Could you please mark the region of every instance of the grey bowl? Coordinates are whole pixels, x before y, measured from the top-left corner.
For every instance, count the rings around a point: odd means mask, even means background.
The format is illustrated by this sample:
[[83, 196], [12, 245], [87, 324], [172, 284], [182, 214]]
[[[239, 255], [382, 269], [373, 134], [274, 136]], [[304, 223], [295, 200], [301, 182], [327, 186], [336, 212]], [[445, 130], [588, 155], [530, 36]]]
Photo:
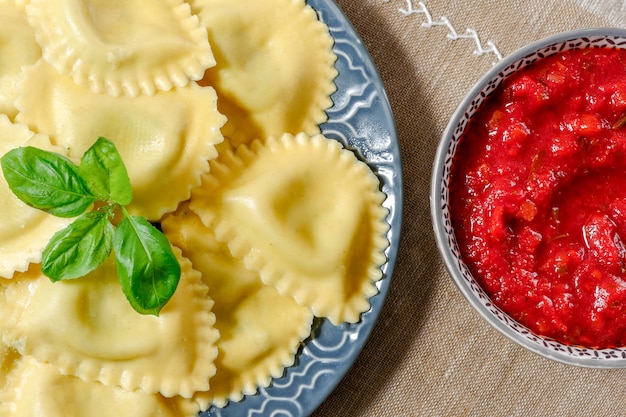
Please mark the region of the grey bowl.
[[596, 28], [566, 32], [543, 39], [520, 49], [500, 61], [476, 83], [457, 108], [445, 130], [435, 156], [432, 174], [431, 189], [431, 214], [437, 244], [444, 262], [457, 287], [473, 307], [487, 322], [504, 335], [521, 346], [539, 355], [559, 362], [577, 366], [597, 368], [626, 368], [626, 348], [595, 349], [568, 345], [535, 334], [495, 306], [474, 278], [461, 257], [450, 218], [448, 203], [449, 199], [449, 183], [452, 161], [460, 139], [469, 121], [488, 95], [498, 88], [501, 82], [518, 70], [540, 59], [565, 50], [589, 47], [609, 47], [626, 48], [626, 30], [611, 28]]

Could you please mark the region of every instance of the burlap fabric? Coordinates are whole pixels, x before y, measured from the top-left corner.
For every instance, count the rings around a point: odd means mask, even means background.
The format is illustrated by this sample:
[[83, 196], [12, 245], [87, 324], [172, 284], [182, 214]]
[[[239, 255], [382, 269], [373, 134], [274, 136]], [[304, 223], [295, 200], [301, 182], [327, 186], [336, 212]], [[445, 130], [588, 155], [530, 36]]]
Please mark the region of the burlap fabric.
[[313, 415], [317, 417], [480, 416], [626, 416], [626, 370], [597, 370], [572, 367], [544, 359], [519, 347], [491, 328], [470, 306], [456, 288], [441, 262], [433, 237], [428, 196], [432, 162], [437, 144], [450, 116], [467, 91], [498, 59], [533, 41], [561, 31], [598, 26], [626, 26], [626, 8], [622, 0], [534, 0], [512, 1], [386, 0], [337, 0], [363, 40], [381, 74], [396, 120], [402, 154], [405, 180], [405, 213], [402, 239], [396, 269], [386, 303], [371, 337], [351, 370], [337, 388]]

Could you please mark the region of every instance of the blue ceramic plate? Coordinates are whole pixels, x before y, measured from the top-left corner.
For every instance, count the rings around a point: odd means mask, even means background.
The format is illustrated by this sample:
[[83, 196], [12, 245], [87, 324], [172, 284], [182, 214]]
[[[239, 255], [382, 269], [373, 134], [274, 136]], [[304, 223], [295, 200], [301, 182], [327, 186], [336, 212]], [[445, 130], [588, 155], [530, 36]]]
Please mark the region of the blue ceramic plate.
[[399, 147], [393, 118], [383, 86], [371, 59], [353, 28], [333, 0], [308, 0], [309, 4], [317, 11], [320, 19], [328, 25], [335, 42], [334, 50], [338, 58], [336, 66], [340, 74], [336, 80], [338, 89], [333, 97], [334, 107], [328, 111], [329, 121], [322, 126], [322, 131], [327, 137], [339, 140], [347, 147], [354, 150], [378, 174], [387, 198], [384, 204], [390, 211], [388, 219], [391, 226], [388, 236], [390, 246], [387, 252], [388, 262], [382, 267], [384, 274], [383, 279], [378, 282], [379, 293], [371, 299], [371, 309], [363, 315], [360, 323], [335, 326], [325, 320], [321, 320], [299, 353], [295, 365], [287, 369], [283, 377], [274, 380], [270, 387], [261, 390], [255, 395], [245, 397], [241, 402], [229, 403], [225, 408], [212, 408], [200, 415], [204, 417], [262, 417], [266, 416], [299, 417], [308, 416], [318, 407], [342, 379], [357, 357], [377, 320], [389, 287], [399, 244], [402, 213], [402, 177]]

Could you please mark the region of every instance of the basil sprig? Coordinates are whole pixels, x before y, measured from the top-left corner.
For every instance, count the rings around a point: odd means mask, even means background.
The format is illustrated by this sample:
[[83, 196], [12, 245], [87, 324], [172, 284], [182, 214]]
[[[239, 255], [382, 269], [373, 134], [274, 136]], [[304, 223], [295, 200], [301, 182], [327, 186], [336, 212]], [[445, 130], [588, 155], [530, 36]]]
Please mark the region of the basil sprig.
[[[94, 270], [114, 252], [118, 275], [122, 290], [133, 308], [139, 313], [157, 315], [174, 293], [180, 278], [181, 270], [168, 239], [153, 225], [141, 216], [130, 215], [125, 208], [132, 200], [132, 189], [126, 168], [114, 144], [101, 136], [84, 154], [78, 166], [64, 156], [33, 147], [20, 147], [7, 152], [0, 160], [4, 176], [12, 192], [26, 204], [54, 215], [67, 218], [76, 217], [71, 224], [54, 235], [44, 250], [42, 258], [42, 272], [54, 282], [82, 277]], [[116, 226], [111, 222], [118, 211], [122, 214], [122, 221]]]

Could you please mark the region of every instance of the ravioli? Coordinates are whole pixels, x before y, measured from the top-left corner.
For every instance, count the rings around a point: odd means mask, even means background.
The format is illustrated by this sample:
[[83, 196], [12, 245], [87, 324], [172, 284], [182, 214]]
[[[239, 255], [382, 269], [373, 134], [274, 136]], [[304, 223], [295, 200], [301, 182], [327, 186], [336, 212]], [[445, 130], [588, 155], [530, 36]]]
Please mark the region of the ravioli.
[[181, 256], [179, 250], [175, 250], [181, 264], [182, 276], [175, 294], [161, 311], [159, 316], [141, 315], [134, 311], [122, 293], [117, 277], [114, 259], [110, 258], [95, 271], [80, 279], [53, 283], [41, 273], [37, 265], [9, 282], [0, 306], [0, 326], [4, 343], [16, 349], [23, 355], [31, 355], [40, 362], [49, 362], [64, 374], [77, 376], [86, 381], [98, 381], [107, 386], [116, 386], [131, 391], [138, 390], [150, 394], [159, 393], [167, 397], [179, 396], [190, 397], [197, 391], [210, 389], [209, 380], [215, 373], [214, 360], [217, 354], [215, 343], [220, 334], [214, 327], [215, 317], [211, 310], [213, 303], [207, 293], [207, 286], [200, 281], [200, 273], [192, 269], [190, 261]]
[[213, 310], [216, 316], [216, 326], [221, 336], [217, 343], [218, 353], [215, 363], [217, 369], [216, 374], [211, 380], [211, 389], [207, 392], [196, 393], [195, 397], [205, 409], [210, 403], [223, 407], [229, 400], [238, 401], [245, 395], [253, 395], [259, 386], [264, 387], [268, 386], [272, 377], [280, 377], [285, 367], [293, 365], [300, 342], [309, 336], [313, 315], [310, 308], [298, 305], [292, 298], [279, 295], [275, 288], [263, 284], [257, 274], [247, 270], [241, 261], [231, 256], [226, 246], [215, 239], [210, 229], [204, 226], [196, 215], [183, 205], [173, 214], [166, 217], [162, 223], [163, 231], [173, 244], [181, 248], [184, 254], [202, 274], [203, 282], [207, 283], [215, 302]]
[[316, 12], [302, 0], [191, 0], [192, 11], [198, 15], [202, 24], [206, 25], [217, 64], [208, 70], [201, 84], [214, 87], [219, 95], [218, 108], [229, 118], [222, 132], [235, 146], [282, 133], [319, 133], [319, 123], [326, 120], [325, 110], [333, 104], [329, 96], [336, 90], [333, 81], [337, 74], [334, 64], [336, 57], [332, 50], [333, 41], [327, 26], [318, 20]]
[[192, 80], [200, 79], [205, 70], [215, 64], [205, 29], [191, 12], [188, 4], [181, 0], [31, 0], [26, 7], [27, 14], [45, 58], [60, 73], [72, 77], [76, 83], [89, 88], [96, 93], [106, 93], [116, 96], [122, 94], [135, 97], [141, 93], [151, 95], [157, 90], [168, 91], [174, 86], [185, 86]]
[[[384, 197], [375, 174], [340, 144], [319, 134], [336, 87], [332, 36], [305, 0], [17, 0], [0, 2], [0, 113], [0, 139], [11, 138], [0, 145], [0, 152], [25, 143], [54, 150], [77, 161], [100, 135], [114, 141], [129, 172], [134, 198], [128, 212], [161, 224], [184, 270], [177, 291], [158, 317], [136, 314], [120, 290], [113, 257], [85, 278], [53, 283], [40, 272], [41, 251], [53, 232], [70, 223], [24, 206], [7, 190], [3, 201], [16, 200], [16, 209], [6, 215], [0, 210], [0, 235], [0, 276], [15, 277], [0, 284], [0, 388], [0, 417], [90, 415], [191, 417], [211, 405], [221, 407], [267, 386], [295, 362], [299, 349], [310, 334], [314, 314], [335, 324], [358, 321], [376, 292], [387, 245]], [[34, 232], [22, 233], [21, 224], [32, 225]]]
[[179, 203], [189, 198], [191, 188], [199, 184], [201, 174], [207, 172], [209, 168], [207, 161], [218, 155], [214, 146], [224, 140], [220, 130], [226, 119], [216, 109], [216, 92], [210, 88], [202, 88], [194, 84], [149, 96], [129, 97], [124, 96], [116, 97], [95, 93], [74, 83], [69, 77], [60, 75], [42, 59], [35, 64], [25, 70], [25, 76], [17, 106], [19, 110], [16, 120], [26, 124], [32, 129], [49, 135], [54, 143], [66, 149], [70, 157], [79, 158], [101, 135], [114, 142], [127, 168], [133, 190], [133, 201], [127, 208], [133, 214], [141, 215], [152, 221], [157, 221], [167, 212], [174, 211]]
[[12, 372], [21, 356], [15, 349], [5, 344], [0, 341], [0, 408], [4, 401], [2, 399], [2, 392], [4, 392], [7, 387], [8, 383], [7, 376]]
[[0, 113], [6, 114], [12, 120], [18, 112], [13, 103], [19, 94], [18, 85], [23, 76], [22, 71], [23, 66], [35, 63], [42, 55], [41, 49], [37, 43], [31, 28], [26, 18], [23, 5], [19, 5], [13, 0], [0, 0], [0, 58], [0, 105]]
[[[5, 179], [4, 175], [0, 175], [0, 227], [0, 278], [11, 278], [16, 271], [25, 271], [31, 263], [36, 263], [41, 261], [43, 250], [52, 236], [58, 231], [70, 224], [73, 219], [59, 218], [27, 205], [17, 198], [10, 189]], [[12, 123], [5, 114], [0, 114], [0, 156], [17, 147], [24, 146], [32, 146], [60, 153], [60, 149], [52, 146], [49, 139], [46, 135], [36, 134], [29, 130], [25, 125]]]
[[233, 255], [243, 260], [247, 268], [258, 273], [265, 284], [275, 286], [280, 294], [292, 296], [299, 304], [310, 306], [316, 316], [328, 318], [332, 323], [357, 322], [361, 314], [369, 309], [369, 298], [378, 292], [374, 282], [382, 277], [380, 266], [387, 260], [384, 252], [388, 245], [386, 234], [389, 226], [385, 219], [389, 211], [382, 206], [385, 196], [379, 189], [379, 180], [370, 169], [336, 141], [318, 135], [310, 136], [303, 133], [294, 136], [289, 134], [237, 147], [235, 152], [223, 152], [211, 165], [211, 172], [203, 177], [203, 184], [192, 191], [190, 209], [198, 215], [206, 226], [213, 229], [218, 240], [227, 243]]
[[76, 377], [63, 375], [53, 365], [40, 363], [30, 356], [19, 360], [16, 368], [7, 376], [10, 382], [9, 387], [0, 396], [0, 417], [76, 417], [80, 416], [101, 417], [196, 417], [200, 409], [194, 402], [177, 397], [169, 399], [157, 394], [151, 395], [137, 391], [133, 392], [114, 387], [108, 387], [96, 382], [85, 382]]

